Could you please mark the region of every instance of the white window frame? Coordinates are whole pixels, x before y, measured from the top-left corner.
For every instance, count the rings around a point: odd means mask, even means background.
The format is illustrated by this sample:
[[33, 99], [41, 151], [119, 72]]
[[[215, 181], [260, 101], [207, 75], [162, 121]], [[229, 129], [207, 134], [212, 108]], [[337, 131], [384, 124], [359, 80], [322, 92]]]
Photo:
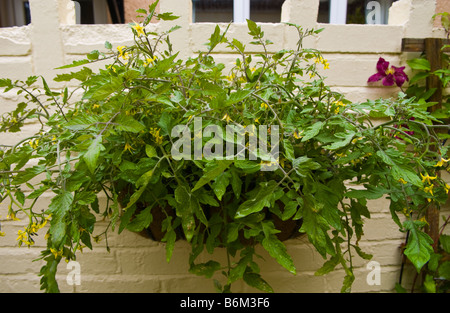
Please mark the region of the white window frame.
[[250, 0], [233, 0], [233, 22], [236, 23], [246, 23], [246, 19], [250, 19]]
[[329, 22], [331, 24], [346, 24], [347, 10], [347, 0], [330, 0]]

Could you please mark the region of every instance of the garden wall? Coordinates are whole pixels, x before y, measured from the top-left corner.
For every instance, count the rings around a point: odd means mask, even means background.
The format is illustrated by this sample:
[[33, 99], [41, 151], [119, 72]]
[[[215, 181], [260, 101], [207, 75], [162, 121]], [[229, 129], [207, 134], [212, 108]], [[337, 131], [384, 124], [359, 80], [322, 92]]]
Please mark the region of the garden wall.
[[[431, 17], [436, 11], [436, 1], [424, 0], [400, 0], [390, 9], [389, 25], [333, 25], [316, 23], [319, 0], [286, 0], [282, 10], [282, 22], [296, 23], [306, 28], [317, 27], [326, 29], [316, 38], [307, 40], [304, 47], [320, 49], [330, 64], [330, 69], [324, 72], [328, 84], [335, 90], [345, 93], [350, 100], [357, 101], [394, 96], [399, 90], [395, 87], [367, 86], [367, 78], [374, 73], [377, 60], [381, 56], [395, 65], [405, 65], [408, 58], [417, 57], [412, 53], [401, 53], [402, 38], [444, 37], [443, 31], [435, 27]], [[166, 264], [164, 244], [154, 242], [139, 235], [125, 231], [120, 235], [113, 233], [108, 237], [109, 253], [105, 248], [105, 240], [97, 243], [92, 251], [86, 248], [79, 255], [81, 285], [68, 285], [65, 279], [71, 270], [63, 261], [59, 269], [58, 279], [61, 292], [215, 292], [211, 281], [188, 273], [188, 260], [190, 248], [184, 241], [178, 241], [171, 262]], [[62, 86], [51, 80], [59, 72], [53, 68], [70, 63], [95, 49], [106, 52], [104, 42], [108, 40], [115, 46], [131, 44], [132, 34], [127, 25], [75, 25], [75, 16], [71, 0], [31, 0], [32, 25], [0, 29], [0, 78], [23, 79], [30, 75], [43, 75], [54, 89]], [[406, 238], [390, 217], [388, 200], [371, 201], [371, 219], [366, 223], [364, 236], [360, 243], [366, 252], [373, 254], [373, 261], [380, 263], [381, 277], [380, 284], [371, 285], [365, 280], [373, 268], [367, 269], [368, 262], [355, 257], [356, 277], [353, 292], [391, 292], [399, 278], [401, 259], [400, 247]], [[307, 241], [305, 236], [285, 242], [289, 252], [293, 257], [298, 273], [295, 277], [278, 265], [263, 249], [259, 249], [266, 262], [260, 263], [263, 276], [272, 286], [276, 292], [339, 292], [344, 274], [340, 269], [325, 276], [314, 276], [314, 272], [322, 266], [324, 260]], [[18, 230], [23, 228], [24, 222], [7, 219], [7, 205], [0, 204], [1, 231], [7, 235], [0, 237], [0, 292], [39, 292], [38, 272], [43, 263], [31, 261], [37, 258], [45, 244], [43, 229], [40, 238], [32, 248], [17, 247], [16, 239]], [[149, 25], [149, 28], [167, 29], [176, 24], [183, 27], [170, 37], [175, 49], [180, 51], [180, 57], [185, 57], [205, 48], [204, 44], [216, 25], [211, 23], [191, 24], [192, 5], [190, 0], [160, 0], [160, 11], [171, 12], [182, 17], [175, 21]], [[262, 24], [263, 31], [275, 44], [268, 47], [274, 51], [294, 47], [297, 41], [296, 32], [284, 24]], [[0, 114], [15, 108], [18, 96], [12, 91], [0, 95]], [[244, 42], [251, 41], [245, 24], [232, 24], [228, 34]], [[0, 136], [0, 144], [11, 144], [21, 137], [36, 131], [36, 125], [26, 125], [24, 134]], [[232, 64], [237, 57], [219, 48], [213, 57], [226, 64]], [[255, 292], [250, 287], [238, 283], [232, 290], [236, 292]], [[407, 265], [404, 280], [411, 281], [414, 273], [411, 267]], [[44, 211], [50, 201], [51, 193], [39, 203]], [[448, 1], [441, 1], [438, 8], [449, 10]], [[216, 258], [223, 261], [225, 254], [218, 250]], [[107, 225], [100, 222], [98, 233]], [[450, 209], [448, 205], [444, 211], [448, 215]], [[97, 67], [105, 66], [98, 62]]]

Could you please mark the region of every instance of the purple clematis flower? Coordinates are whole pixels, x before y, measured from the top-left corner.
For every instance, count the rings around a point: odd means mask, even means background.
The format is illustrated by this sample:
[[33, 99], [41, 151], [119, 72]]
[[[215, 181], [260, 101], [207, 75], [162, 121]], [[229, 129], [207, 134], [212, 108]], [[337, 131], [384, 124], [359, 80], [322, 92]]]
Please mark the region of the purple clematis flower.
[[389, 69], [389, 62], [385, 61], [384, 59], [380, 57], [377, 63], [377, 73], [369, 77], [368, 82], [376, 82], [382, 79], [382, 84], [385, 86], [391, 86], [395, 83], [399, 88], [403, 85], [405, 81], [408, 81], [408, 76], [404, 72], [405, 67], [399, 67], [391, 66]]

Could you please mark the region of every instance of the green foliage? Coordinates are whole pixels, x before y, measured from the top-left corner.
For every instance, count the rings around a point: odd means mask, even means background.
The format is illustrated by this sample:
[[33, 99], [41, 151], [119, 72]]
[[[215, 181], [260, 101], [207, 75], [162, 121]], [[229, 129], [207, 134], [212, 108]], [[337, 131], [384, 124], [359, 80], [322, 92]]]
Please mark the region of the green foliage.
[[[448, 273], [448, 259], [449, 255], [448, 238], [444, 231], [450, 221], [450, 217], [443, 216], [443, 222], [439, 227], [439, 235], [435, 242], [426, 231], [429, 226], [426, 218], [428, 210], [433, 207], [438, 209], [446, 202], [450, 188], [448, 184], [444, 183], [444, 190], [438, 194], [434, 192], [437, 185], [436, 180], [444, 170], [449, 171], [448, 163], [450, 158], [446, 157], [447, 153], [447, 142], [450, 137], [449, 123], [450, 119], [450, 108], [449, 95], [444, 91], [450, 80], [450, 60], [447, 53], [442, 52], [442, 68], [432, 71], [426, 55], [406, 61], [413, 71], [413, 75], [405, 92], [406, 96], [429, 113], [432, 122], [431, 131], [427, 135], [430, 139], [426, 152], [432, 151], [436, 154], [435, 158], [438, 163], [426, 162], [421, 165], [422, 171], [429, 174], [421, 174], [421, 181], [415, 181], [415, 185], [423, 184], [421, 191], [426, 193], [428, 202], [419, 206], [419, 211], [406, 209], [409, 215], [403, 224], [402, 229], [408, 233], [404, 254], [413, 265], [417, 272], [417, 276], [421, 278], [420, 289], [425, 292], [432, 293], [441, 293], [448, 292], [450, 284]], [[439, 104], [435, 101], [430, 101], [437, 91], [437, 88], [427, 88], [427, 80], [433, 77], [438, 77], [443, 91]], [[449, 36], [449, 25], [448, 12], [436, 14], [433, 18], [441, 15], [441, 24]], [[421, 199], [417, 195], [405, 190], [411, 202], [415, 205]], [[398, 283], [396, 289], [399, 293], [407, 290]], [[414, 173], [407, 173], [412, 178]], [[449, 46], [443, 45], [442, 50]], [[437, 109], [430, 110], [435, 105]], [[412, 291], [417, 286], [412, 285]]]
[[[391, 202], [391, 214], [402, 230], [412, 231], [412, 238], [405, 252], [419, 270], [433, 255], [430, 240], [423, 232], [423, 224], [416, 221], [400, 222], [400, 217], [414, 212], [421, 219], [424, 206], [446, 202], [446, 183], [438, 177], [433, 179], [433, 194], [424, 176], [435, 177], [435, 171], [449, 169], [447, 161], [435, 166], [447, 153], [447, 148], [440, 145], [434, 123], [439, 119], [428, 112], [422, 102], [399, 93], [399, 98], [353, 103], [327, 86], [319, 68], [329, 66], [318, 50], [302, 48], [303, 38], [318, 35], [321, 31], [288, 24], [297, 30], [299, 37], [296, 49], [269, 54], [266, 48], [272, 43], [258, 24], [247, 21], [251, 44], [261, 46], [265, 52], [255, 55], [246, 52], [246, 46], [217, 26], [207, 42], [207, 51], [183, 60], [172, 49], [169, 37], [178, 27], [161, 34], [149, 33], [138, 24], [130, 24], [135, 45], [115, 48], [107, 41], [108, 55], [93, 50], [86, 58], [63, 67], [77, 70], [55, 77], [58, 82], [76, 80], [83, 96], [76, 102], [67, 88], [62, 92], [51, 91], [44, 79], [40, 89], [38, 77], [31, 77], [25, 82], [0, 79], [0, 85], [5, 91], [16, 90], [26, 98], [15, 110], [2, 116], [1, 132], [18, 132], [27, 123], [38, 123], [43, 126], [37, 133], [11, 147], [5, 147], [0, 157], [0, 200], [9, 204], [9, 215], [14, 216], [19, 210], [29, 216], [30, 224], [17, 240], [31, 246], [38, 229], [49, 221], [47, 245], [41, 257], [46, 263], [40, 272], [42, 288], [50, 292], [58, 291], [55, 277], [58, 261], [75, 259], [77, 249], [92, 248], [91, 239], [107, 238], [109, 231], [141, 231], [153, 226], [157, 212], [163, 217], [160, 240], [165, 243], [167, 262], [172, 258], [175, 241], [183, 237], [192, 247], [189, 263], [191, 273], [213, 278], [215, 286], [220, 292], [229, 292], [233, 283], [241, 279], [249, 285], [266, 292], [273, 292], [272, 287], [263, 279], [255, 257], [259, 258], [254, 246], [260, 245], [285, 269], [295, 275], [297, 266], [280, 236], [285, 222], [302, 223], [295, 231], [305, 235], [324, 259], [324, 266], [315, 273], [323, 276], [341, 264], [346, 274], [341, 291], [349, 292], [355, 278], [352, 259], [355, 253], [366, 260], [371, 258], [357, 245], [363, 234], [364, 218], [370, 218], [366, 200], [388, 196]], [[202, 134], [209, 125], [217, 125], [223, 130], [229, 125], [279, 125], [280, 146], [275, 171], [261, 171], [268, 163], [265, 151], [257, 150], [257, 159], [225, 159], [175, 159], [172, 154], [175, 139], [170, 136], [176, 124], [194, 131], [194, 119], [202, 117]], [[225, 46], [238, 56], [234, 66], [226, 73], [226, 66], [215, 61], [212, 53], [218, 45]], [[143, 28], [153, 19], [170, 20], [177, 18], [169, 13], [155, 14], [156, 2], [147, 9], [137, 11], [145, 16]], [[227, 265], [211, 260], [199, 263], [197, 257], [204, 251], [211, 254], [217, 249], [226, 249]], [[50, 207], [38, 213], [34, 206], [44, 192], [54, 192]], [[111, 60], [106, 67], [94, 72], [85, 66], [100, 60]], [[94, 232], [97, 218], [109, 221], [107, 229], [99, 234]], [[234, 139], [204, 136], [201, 144], [216, 140], [237, 143]], [[448, 263], [444, 263], [435, 269], [444, 276], [448, 275]], [[449, 248], [447, 237], [441, 236], [442, 246]], [[99, 206], [99, 196], [107, 198], [105, 206]], [[22, 191], [24, 184], [32, 191], [27, 195]], [[373, 118], [385, 118], [375, 125]]]

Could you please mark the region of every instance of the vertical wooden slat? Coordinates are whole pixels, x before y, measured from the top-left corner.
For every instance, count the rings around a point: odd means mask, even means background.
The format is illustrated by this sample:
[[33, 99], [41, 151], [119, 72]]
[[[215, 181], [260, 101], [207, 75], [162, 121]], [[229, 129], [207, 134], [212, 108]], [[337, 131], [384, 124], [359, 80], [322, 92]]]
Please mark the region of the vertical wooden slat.
[[[441, 39], [437, 38], [426, 38], [424, 46], [425, 54], [430, 64], [431, 73], [442, 68], [442, 57], [441, 48], [443, 43]], [[428, 223], [427, 232], [429, 236], [433, 239], [434, 243], [433, 247], [436, 250], [439, 237], [439, 217], [440, 215], [439, 210], [436, 206], [432, 205], [427, 209], [426, 218]], [[430, 75], [426, 81], [426, 86], [428, 90], [433, 89], [437, 89], [428, 101], [432, 102], [436, 102], [438, 103], [428, 108], [430, 112], [434, 112], [442, 107], [442, 85], [440, 79], [435, 75]]]

